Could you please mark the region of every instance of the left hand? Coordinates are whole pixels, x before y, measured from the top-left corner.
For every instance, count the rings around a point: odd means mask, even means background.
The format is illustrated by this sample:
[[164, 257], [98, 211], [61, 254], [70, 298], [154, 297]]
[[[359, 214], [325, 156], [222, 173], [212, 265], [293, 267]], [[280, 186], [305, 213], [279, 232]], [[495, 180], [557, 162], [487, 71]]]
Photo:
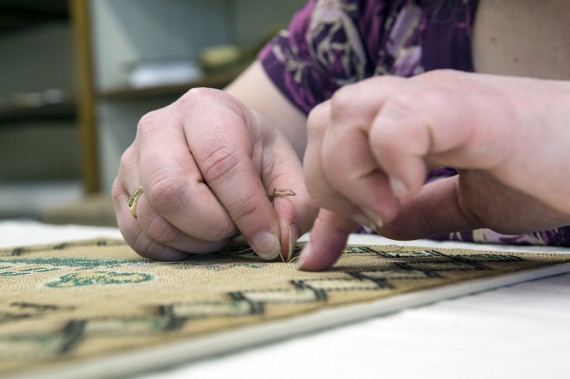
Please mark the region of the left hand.
[[[570, 145], [570, 84], [562, 82], [461, 73], [452, 71], [437, 71], [408, 79], [392, 77], [375, 77], [341, 89], [327, 102], [314, 109], [309, 118], [308, 146], [305, 156], [305, 178], [311, 196], [322, 209], [312, 230], [310, 242], [301, 254], [300, 267], [307, 270], [321, 270], [330, 267], [341, 254], [349, 234], [362, 224], [388, 237], [398, 239], [413, 239], [440, 233], [488, 227], [502, 233], [523, 233], [570, 224], [568, 149]], [[424, 185], [427, 169], [436, 166], [447, 166], [459, 169], [459, 175]]]

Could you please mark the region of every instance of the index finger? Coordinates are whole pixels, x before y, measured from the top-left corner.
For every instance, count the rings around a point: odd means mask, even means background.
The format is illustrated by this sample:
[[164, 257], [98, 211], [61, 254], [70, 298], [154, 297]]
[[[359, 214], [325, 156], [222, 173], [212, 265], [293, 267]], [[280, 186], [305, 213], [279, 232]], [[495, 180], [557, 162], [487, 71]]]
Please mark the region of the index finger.
[[[257, 254], [267, 259], [274, 259], [280, 254], [281, 248], [279, 240], [279, 224], [274, 210], [267, 196], [267, 191], [261, 178], [263, 160], [268, 153], [263, 148], [264, 131], [252, 114], [237, 103], [232, 97], [220, 91], [201, 89], [190, 90], [189, 102], [184, 105], [191, 108], [191, 119], [185, 119], [187, 142], [205, 181], [228, 212], [232, 220]], [[214, 115], [210, 114], [212, 109], [217, 109], [218, 113]]]
[[321, 271], [330, 268], [338, 259], [342, 254], [348, 240], [349, 235], [357, 228], [358, 224], [350, 219], [325, 209], [321, 209], [310, 234], [310, 241], [306, 244], [301, 253], [297, 266], [300, 270], [311, 271]]

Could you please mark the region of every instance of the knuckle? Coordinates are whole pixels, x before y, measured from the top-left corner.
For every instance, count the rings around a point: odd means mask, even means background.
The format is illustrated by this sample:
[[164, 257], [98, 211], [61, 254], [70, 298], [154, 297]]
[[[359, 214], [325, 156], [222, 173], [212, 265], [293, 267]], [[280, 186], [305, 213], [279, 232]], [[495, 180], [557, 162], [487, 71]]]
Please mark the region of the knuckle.
[[157, 216], [152, 219], [145, 229], [145, 233], [150, 239], [158, 242], [167, 246], [174, 244], [177, 240], [180, 234], [180, 232], [173, 228], [163, 217]]
[[236, 231], [235, 226], [231, 225], [232, 226], [222, 226], [210, 229], [207, 235], [200, 236], [202, 241], [209, 243], [219, 243], [225, 241], [235, 235]]
[[137, 126], [137, 135], [143, 137], [150, 131], [154, 130], [159, 125], [161, 125], [160, 118], [161, 110], [156, 110], [145, 114], [140, 119]]
[[158, 109], [145, 114], [140, 119], [137, 126], [135, 141], [138, 141], [139, 144], [144, 142], [150, 140], [166, 126], [170, 125], [170, 123], [164, 121], [173, 117], [173, 113], [165, 112], [161, 109]]
[[353, 114], [355, 110], [354, 103], [354, 94], [353, 92], [355, 87], [349, 86], [345, 86], [336, 91], [331, 98], [331, 112], [333, 116], [338, 115], [342, 115]]
[[119, 167], [118, 176], [121, 176], [128, 168], [131, 164], [132, 160], [132, 153], [127, 148], [122, 154], [119, 163]]
[[223, 222], [218, 225], [218, 227], [214, 228], [209, 235], [204, 238], [205, 241], [210, 242], [215, 242], [224, 241], [231, 237], [236, 235], [237, 230], [233, 222], [229, 221], [227, 222]]
[[388, 99], [379, 114], [383, 122], [382, 125], [389, 125], [394, 127], [407, 126], [408, 122], [413, 121], [420, 122], [424, 124], [430, 124], [434, 120], [430, 120], [431, 115], [438, 114], [449, 111], [450, 101], [455, 94], [451, 91], [438, 88], [431, 88], [428, 90], [422, 90], [400, 93]]
[[111, 192], [113, 201], [116, 207], [119, 203], [120, 203], [120, 201], [124, 195], [124, 191], [121, 183], [118, 177], [113, 181]]
[[[174, 103], [176, 107], [180, 107], [183, 109], [188, 109], [193, 107], [196, 105], [197, 101], [202, 100], [207, 98], [207, 92], [202, 90], [201, 88], [193, 88], [185, 93]], [[202, 92], [203, 96], [199, 97]]]
[[449, 112], [450, 108], [450, 104], [454, 103], [457, 96], [456, 90], [450, 89], [445, 89], [440, 87], [438, 88], [434, 88], [427, 91], [421, 91], [417, 94], [418, 102], [418, 108], [425, 110], [429, 109], [431, 114], [440, 114], [445, 112]]
[[441, 82], [443, 83], [449, 80], [453, 80], [458, 78], [461, 76], [459, 72], [455, 70], [449, 69], [438, 69], [436, 70], [432, 70], [412, 78], [411, 80], [415, 81], [428, 82]]
[[234, 218], [236, 224], [240, 224], [243, 220], [252, 217], [256, 212], [259, 206], [259, 204], [255, 198], [251, 196], [248, 197], [237, 199], [232, 203], [234, 204], [229, 204], [230, 209], [235, 209]]
[[415, 105], [411, 96], [407, 94], [400, 94], [388, 99], [370, 128], [368, 135], [370, 146], [374, 151], [397, 151], [403, 143], [408, 143], [411, 141], [406, 141], [401, 137], [407, 135], [407, 130], [415, 112]]
[[218, 104], [220, 94], [220, 90], [215, 89], [211, 88], [200, 87], [196, 87], [189, 90], [177, 100], [174, 104], [178, 108], [186, 111], [189, 110], [193, 110], [202, 105], [207, 105], [213, 103]]
[[135, 156], [134, 150], [132, 145], [131, 145], [122, 153], [120, 161], [123, 165], [131, 162], [134, 160]]
[[156, 253], [153, 249], [153, 243], [145, 234], [141, 232], [132, 239], [129, 244], [137, 253], [143, 257], [153, 259]]
[[122, 177], [123, 176], [132, 169], [132, 167], [136, 165], [137, 161], [134, 150], [131, 146], [124, 151], [121, 156], [119, 164], [119, 168], [118, 177]]
[[326, 129], [329, 122], [329, 117], [330, 113], [329, 102], [321, 104], [314, 108], [309, 114], [307, 118], [307, 135], [309, 139], [314, 139], [322, 135]]
[[381, 111], [381, 115], [384, 119], [388, 119], [392, 121], [396, 121], [408, 118], [415, 113], [416, 108], [419, 101], [422, 101], [419, 94], [400, 93], [394, 96], [387, 100]]
[[232, 173], [236, 171], [236, 167], [240, 165], [241, 159], [236, 152], [234, 147], [226, 145], [227, 146], [212, 146], [202, 162], [200, 168], [204, 177], [207, 182], [212, 183], [231, 175]]
[[186, 190], [186, 185], [184, 181], [177, 177], [167, 176], [163, 176], [159, 178], [156, 178], [145, 187], [145, 194], [155, 210], [160, 213], [165, 213], [177, 208], [178, 206], [178, 199], [184, 198], [184, 193]]

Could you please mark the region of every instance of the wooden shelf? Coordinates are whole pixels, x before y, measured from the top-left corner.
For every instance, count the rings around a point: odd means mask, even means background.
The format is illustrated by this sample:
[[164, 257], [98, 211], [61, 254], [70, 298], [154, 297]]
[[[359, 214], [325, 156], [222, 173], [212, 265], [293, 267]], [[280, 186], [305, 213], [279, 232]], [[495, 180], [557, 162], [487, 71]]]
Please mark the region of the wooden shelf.
[[13, 32], [40, 24], [44, 22], [55, 21], [67, 21], [69, 17], [67, 4], [67, 0], [2, 0], [0, 3], [0, 34], [5, 33]]
[[75, 103], [71, 101], [56, 103], [33, 107], [17, 107], [4, 109], [0, 109], [0, 124], [4, 124], [10, 122], [19, 122], [43, 120], [51, 121], [54, 120], [68, 120], [76, 117], [76, 107]]
[[235, 75], [219, 74], [206, 77], [202, 79], [181, 84], [139, 88], [123, 88], [99, 93], [98, 98], [106, 100], [126, 100], [144, 98], [148, 98], [168, 96], [179, 96], [183, 94], [191, 88], [200, 87], [222, 88], [229, 84], [235, 77]]

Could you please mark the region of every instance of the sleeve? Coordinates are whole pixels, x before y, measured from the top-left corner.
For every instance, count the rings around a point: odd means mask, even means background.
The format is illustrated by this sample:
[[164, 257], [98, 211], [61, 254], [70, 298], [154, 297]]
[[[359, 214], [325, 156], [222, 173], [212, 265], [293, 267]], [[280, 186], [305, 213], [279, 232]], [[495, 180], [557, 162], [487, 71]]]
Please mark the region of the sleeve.
[[358, 6], [359, 1], [323, 1], [311, 0], [293, 16], [287, 29], [280, 32], [261, 50], [258, 57], [271, 80], [288, 99], [302, 111], [308, 114], [313, 107], [329, 98], [340, 86], [361, 80], [371, 74], [359, 28], [359, 13], [366, 11]]

